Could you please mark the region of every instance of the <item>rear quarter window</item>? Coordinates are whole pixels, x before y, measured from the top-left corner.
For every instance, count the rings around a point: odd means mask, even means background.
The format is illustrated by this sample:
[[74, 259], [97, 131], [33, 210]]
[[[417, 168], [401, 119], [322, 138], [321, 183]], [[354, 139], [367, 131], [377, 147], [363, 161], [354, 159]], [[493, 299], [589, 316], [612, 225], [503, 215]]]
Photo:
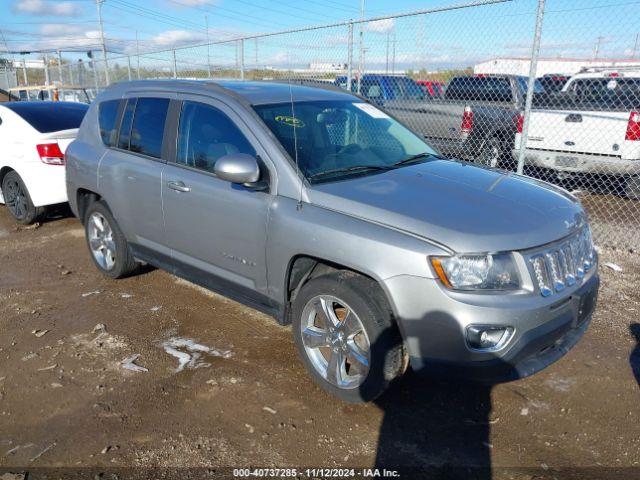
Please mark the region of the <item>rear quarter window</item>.
[[164, 126], [169, 105], [169, 99], [159, 98], [139, 98], [136, 104], [131, 131], [129, 143], [129, 149], [133, 152], [144, 154], [152, 157], [159, 158], [161, 157], [162, 146], [164, 133]]
[[107, 146], [115, 146], [117, 137], [117, 123], [118, 111], [120, 103], [120, 100], [111, 100], [109, 101], [101, 102], [99, 106], [99, 121], [100, 135], [103, 143]]
[[48, 133], [65, 130], [78, 128], [80, 125], [88, 109], [88, 105], [79, 103], [53, 102], [41, 101], [43, 102], [10, 102], [5, 104], [5, 107], [12, 110], [38, 131], [41, 133]]

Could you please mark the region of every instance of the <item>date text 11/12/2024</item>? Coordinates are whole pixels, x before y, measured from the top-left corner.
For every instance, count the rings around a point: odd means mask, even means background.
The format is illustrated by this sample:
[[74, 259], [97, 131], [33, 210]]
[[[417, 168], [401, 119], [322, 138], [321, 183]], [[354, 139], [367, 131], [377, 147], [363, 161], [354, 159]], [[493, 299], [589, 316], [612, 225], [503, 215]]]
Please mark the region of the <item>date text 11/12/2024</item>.
[[309, 478], [396, 478], [400, 477], [399, 472], [395, 470], [372, 468], [354, 469], [356, 468], [307, 468], [303, 469], [289, 468], [249, 468], [243, 469], [233, 469], [233, 476], [239, 478], [267, 478], [272, 477], [276, 478], [305, 476]]

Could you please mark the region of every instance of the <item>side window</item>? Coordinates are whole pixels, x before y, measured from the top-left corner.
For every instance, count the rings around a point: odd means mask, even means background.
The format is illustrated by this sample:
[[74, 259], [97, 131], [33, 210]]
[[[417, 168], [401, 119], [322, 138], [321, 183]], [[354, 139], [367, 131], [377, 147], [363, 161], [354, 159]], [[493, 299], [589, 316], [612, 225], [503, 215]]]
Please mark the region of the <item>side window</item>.
[[122, 149], [129, 149], [129, 145], [131, 129], [135, 107], [137, 99], [135, 98], [130, 98], [127, 102], [124, 113], [121, 121], [119, 137], [118, 142], [118, 147]]
[[159, 98], [139, 98], [137, 102], [130, 135], [129, 148], [132, 152], [141, 153], [156, 158], [160, 158], [162, 149], [164, 126], [169, 104], [169, 99]]
[[211, 106], [196, 102], [184, 101], [181, 113], [178, 132], [178, 142], [176, 163], [213, 173], [215, 162], [223, 156], [234, 153], [244, 153], [256, 156], [255, 151], [249, 142], [229, 118], [221, 111]]
[[107, 146], [114, 146], [116, 141], [117, 129], [117, 125], [116, 125], [118, 109], [121, 100], [111, 100], [100, 103], [98, 116], [99, 118], [99, 125], [100, 133], [103, 143]]

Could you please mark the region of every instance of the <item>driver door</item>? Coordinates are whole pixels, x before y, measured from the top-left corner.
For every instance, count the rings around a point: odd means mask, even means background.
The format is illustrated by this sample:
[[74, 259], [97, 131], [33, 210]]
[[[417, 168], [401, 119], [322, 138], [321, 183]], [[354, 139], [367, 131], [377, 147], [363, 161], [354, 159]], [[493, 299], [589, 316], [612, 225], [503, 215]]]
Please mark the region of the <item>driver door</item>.
[[[265, 158], [265, 153], [246, 126], [235, 113], [222, 102], [184, 95], [182, 99], [177, 135], [175, 160], [167, 164], [163, 173], [162, 188], [166, 237], [176, 268], [185, 270], [188, 277], [200, 277], [210, 287], [232, 295], [234, 289], [248, 296], [254, 291], [266, 293], [266, 274], [265, 257], [267, 218], [272, 196], [268, 191], [256, 191], [219, 179], [214, 172], [214, 163], [225, 154], [244, 153]], [[267, 168], [263, 166], [262, 176], [269, 176]]]

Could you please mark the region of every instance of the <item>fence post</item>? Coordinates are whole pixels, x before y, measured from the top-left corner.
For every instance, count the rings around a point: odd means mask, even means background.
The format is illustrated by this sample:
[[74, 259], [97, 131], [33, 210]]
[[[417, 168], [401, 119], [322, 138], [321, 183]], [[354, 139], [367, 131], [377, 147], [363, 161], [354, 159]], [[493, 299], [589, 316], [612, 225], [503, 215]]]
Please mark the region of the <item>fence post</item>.
[[98, 94], [99, 90], [99, 81], [96, 67], [96, 63], [94, 59], [91, 59], [91, 66], [93, 74], [95, 87], [96, 91], [96, 95]]
[[348, 25], [348, 46], [347, 69], [347, 91], [351, 91], [352, 84], [353, 68], [353, 23], [351, 20]]
[[244, 68], [244, 39], [240, 39], [239, 42], [239, 58], [240, 76], [240, 80], [244, 80], [244, 73], [245, 75]]
[[528, 136], [529, 122], [535, 83], [538, 57], [539, 57], [542, 26], [544, 14], [545, 0], [538, 0], [535, 30], [534, 38], [532, 48], [530, 67], [529, 73], [525, 106], [522, 131], [520, 140], [517, 169], [517, 174], [522, 174], [524, 169], [526, 140]]
[[26, 86], [30, 85], [29, 84], [28, 82], [27, 67], [26, 62], [26, 58], [23, 57], [23, 77], [25, 85]]
[[131, 81], [132, 79], [131, 64], [131, 60], [130, 56], [127, 56], [127, 62], [128, 80]]
[[62, 63], [62, 59], [60, 50], [57, 51], [58, 61], [58, 70], [60, 86], [59, 97], [61, 99], [65, 98], [64, 97], [64, 89], [61, 87], [64, 85], [63, 74]]
[[175, 48], [172, 52], [173, 56], [173, 78], [177, 78], [177, 66], [176, 53]]
[[45, 81], [45, 85], [47, 85], [47, 87], [50, 83], [50, 80], [48, 64], [48, 57], [45, 53], [44, 58], [44, 65]]

